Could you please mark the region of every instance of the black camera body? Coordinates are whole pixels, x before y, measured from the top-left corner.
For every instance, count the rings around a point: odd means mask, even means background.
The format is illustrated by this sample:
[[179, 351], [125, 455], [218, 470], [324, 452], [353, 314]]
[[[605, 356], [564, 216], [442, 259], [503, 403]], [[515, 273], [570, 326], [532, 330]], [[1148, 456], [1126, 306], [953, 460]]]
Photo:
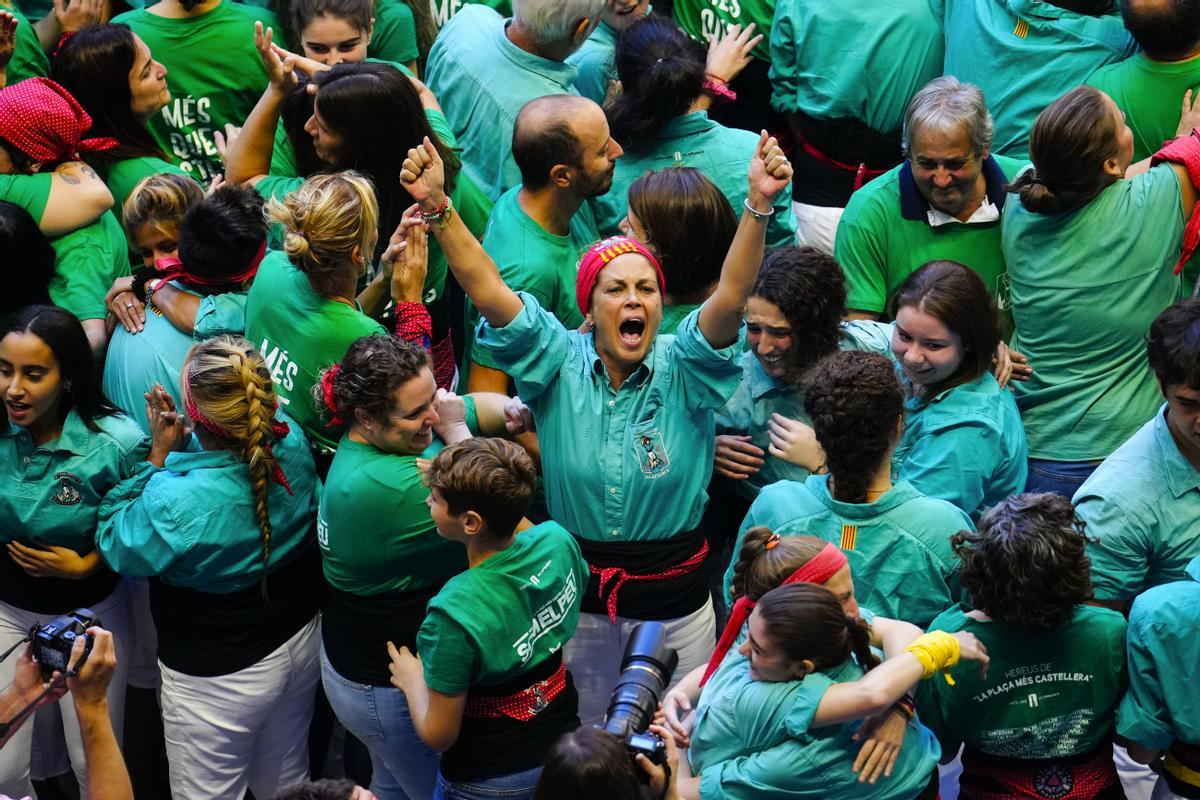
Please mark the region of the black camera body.
[[[677, 650], [666, 647], [666, 629], [660, 622], [641, 622], [634, 628], [626, 645], [617, 682], [612, 693], [603, 728], [623, 741], [632, 758], [641, 753], [656, 764], [664, 764], [666, 757], [666, 747], [660, 737], [647, 731], [664, 692], [678, 664]], [[644, 775], [639, 768], [638, 775]]]
[[86, 637], [83, 653], [75, 667], [81, 666], [90, 652], [93, 642], [93, 637], [85, 633], [87, 629], [99, 624], [98, 618], [90, 609], [80, 608], [38, 627], [32, 638], [32, 653], [39, 665], [44, 680], [48, 680], [55, 671], [66, 674], [70, 663], [70, 657], [76, 640], [81, 636]]

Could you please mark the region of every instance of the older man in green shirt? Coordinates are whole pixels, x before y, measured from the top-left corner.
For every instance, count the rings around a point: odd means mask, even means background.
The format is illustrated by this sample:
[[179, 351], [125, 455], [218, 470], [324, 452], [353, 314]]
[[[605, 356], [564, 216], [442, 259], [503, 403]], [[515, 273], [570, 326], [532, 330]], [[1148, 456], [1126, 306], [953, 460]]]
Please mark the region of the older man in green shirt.
[[1005, 268], [1000, 246], [1000, 215], [1006, 200], [1005, 185], [1014, 176], [1023, 162], [992, 155], [993, 122], [978, 87], [945, 77], [933, 80], [912, 98], [905, 115], [903, 134], [907, 160], [853, 194], [837, 229], [834, 253], [845, 272], [848, 286], [847, 307], [854, 318], [881, 318], [888, 301], [912, 272], [931, 260], [949, 259], [974, 268], [994, 295], [1000, 295]]
[[518, 112], [528, 101], [551, 94], [576, 94], [573, 84], [577, 69], [563, 61], [583, 44], [599, 21], [606, 0], [525, 0], [508, 20], [482, 5], [465, 8], [448, 21], [431, 50], [427, 65], [427, 83], [440, 101], [462, 149], [463, 169], [493, 202], [504, 192], [520, 182], [520, 174], [512, 153], [512, 136]]

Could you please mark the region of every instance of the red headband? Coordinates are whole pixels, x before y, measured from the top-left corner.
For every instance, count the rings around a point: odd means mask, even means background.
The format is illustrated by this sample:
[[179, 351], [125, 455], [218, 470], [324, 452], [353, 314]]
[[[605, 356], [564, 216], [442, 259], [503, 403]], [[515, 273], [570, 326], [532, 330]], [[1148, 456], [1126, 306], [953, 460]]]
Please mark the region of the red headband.
[[581, 258], [576, 279], [576, 297], [578, 306], [582, 314], [586, 315], [590, 307], [590, 298], [601, 269], [620, 255], [635, 253], [641, 255], [649, 261], [655, 270], [660, 292], [665, 290], [665, 279], [660, 265], [657, 259], [642, 243], [624, 236], [616, 236], [601, 240], [590, 247]]
[[342, 425], [344, 421], [337, 409], [333, 383], [341, 367], [339, 363], [335, 363], [321, 376], [321, 386], [323, 398], [326, 406], [333, 415], [325, 427], [333, 427]]
[[[185, 406], [187, 415], [195, 422], [219, 439], [226, 441], [233, 439], [233, 434], [203, 413], [195, 402], [193, 394], [185, 383], [186, 390]], [[272, 465], [272, 481], [283, 487], [290, 495], [294, 493], [274, 454], [270, 443], [265, 443], [262, 447], [267, 456], [271, 459]], [[285, 437], [290, 431], [290, 427], [272, 416], [271, 423], [272, 433], [277, 437]]]
[[0, 136], [34, 161], [53, 164], [78, 159], [80, 153], [107, 150], [119, 146], [118, 140], [108, 137], [83, 139], [83, 133], [92, 126], [92, 119], [69, 92], [54, 81], [41, 77], [33, 77], [0, 90]]
[[[848, 562], [845, 554], [832, 543], [826, 543], [819, 553], [799, 568], [780, 584], [807, 583], [824, 584]], [[702, 687], [715, 672], [730, 649], [755, 606], [756, 602], [744, 596], [737, 599], [731, 611], [729, 619], [718, 642], [700, 683]]]
[[190, 284], [207, 287], [238, 287], [247, 280], [255, 276], [266, 254], [267, 243], [265, 239], [260, 246], [254, 258], [243, 272], [229, 276], [215, 276], [209, 277], [197, 275], [188, 270], [177, 257], [166, 257], [158, 259], [154, 262], [155, 269], [161, 273], [161, 280], [165, 282], [179, 278]]

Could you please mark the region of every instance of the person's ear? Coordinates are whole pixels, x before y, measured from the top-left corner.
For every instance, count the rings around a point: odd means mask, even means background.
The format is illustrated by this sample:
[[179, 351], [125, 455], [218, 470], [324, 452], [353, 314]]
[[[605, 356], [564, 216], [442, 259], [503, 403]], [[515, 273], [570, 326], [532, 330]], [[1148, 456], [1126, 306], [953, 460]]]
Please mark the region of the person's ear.
[[549, 176], [554, 186], [558, 188], [567, 188], [572, 184], [574, 175], [573, 170], [570, 166], [563, 164], [556, 164], [550, 169]]
[[477, 535], [481, 533], [485, 526], [484, 521], [479, 513], [473, 510], [468, 510], [458, 517], [464, 532], [470, 535]]

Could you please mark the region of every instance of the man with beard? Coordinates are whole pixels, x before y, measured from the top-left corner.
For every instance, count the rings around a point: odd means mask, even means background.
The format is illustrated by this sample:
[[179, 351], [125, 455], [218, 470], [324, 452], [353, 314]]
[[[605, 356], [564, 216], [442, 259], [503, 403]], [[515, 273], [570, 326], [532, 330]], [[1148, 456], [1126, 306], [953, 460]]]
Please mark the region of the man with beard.
[[854, 193], [838, 226], [834, 254], [846, 273], [849, 318], [881, 318], [889, 299], [912, 272], [931, 260], [953, 260], [975, 269], [993, 295], [1000, 295], [1005, 269], [1000, 247], [1000, 217], [1006, 197], [1005, 186], [1025, 162], [991, 154], [993, 123], [979, 88], [947, 76], [930, 81], [909, 103], [902, 130], [907, 160]]
[[[570, 329], [579, 327], [584, 319], [575, 302], [575, 280], [578, 258], [599, 236], [587, 198], [607, 193], [612, 183], [615, 162], [624, 151], [611, 137], [604, 113], [594, 101], [571, 95], [551, 95], [528, 102], [520, 111], [515, 124], [512, 149], [523, 182], [504, 193], [493, 207], [482, 244], [496, 263], [506, 284], [516, 291], [527, 292]], [[468, 349], [469, 366], [468, 391], [506, 391], [509, 377], [495, 367], [487, 351], [473, 346]], [[472, 335], [478, 315], [473, 307], [467, 311]]]

